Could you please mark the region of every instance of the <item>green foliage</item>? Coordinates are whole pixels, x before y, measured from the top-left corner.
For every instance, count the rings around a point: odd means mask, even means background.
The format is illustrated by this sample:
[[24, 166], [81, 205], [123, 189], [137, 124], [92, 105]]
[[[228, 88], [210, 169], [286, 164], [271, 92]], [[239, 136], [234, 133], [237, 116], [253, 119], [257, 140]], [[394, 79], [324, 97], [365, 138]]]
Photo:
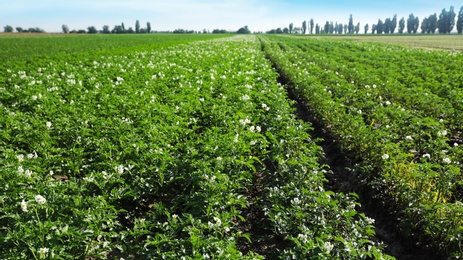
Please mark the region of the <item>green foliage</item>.
[[[463, 154], [460, 147], [463, 134], [461, 112], [460, 85], [454, 83], [460, 73], [463, 57], [460, 53], [415, 50], [405, 49], [388, 45], [311, 39], [275, 38], [276, 43], [266, 48], [268, 54], [295, 88], [298, 95], [306, 101], [322, 125], [328, 129], [345, 152], [351, 154], [352, 160], [359, 162], [356, 170], [363, 180], [378, 192], [377, 196], [390, 206], [390, 211], [401, 212], [401, 230], [405, 235], [415, 233], [420, 243], [429, 246], [449, 256], [461, 256], [462, 219], [461, 162]], [[388, 69], [383, 69], [386, 60]]]
[[135, 32], [138, 33], [140, 33], [140, 25], [139, 20], [136, 20], [135, 28]]
[[439, 16], [439, 19], [437, 23], [439, 31], [439, 33], [443, 34], [447, 34], [450, 33], [455, 25], [455, 17], [456, 15], [454, 11], [454, 7], [452, 6], [451, 6], [449, 11], [448, 11], [444, 8]]
[[241, 28], [237, 31], [237, 34], [250, 34], [251, 32], [248, 27], [249, 26], [245, 26]]
[[12, 26], [8, 25], [7, 24], [4, 28], [4, 32], [9, 33], [13, 32], [13, 30], [14, 30]]
[[69, 33], [69, 29], [68, 26], [63, 24], [62, 26], [62, 30], [64, 34], [65, 34]]

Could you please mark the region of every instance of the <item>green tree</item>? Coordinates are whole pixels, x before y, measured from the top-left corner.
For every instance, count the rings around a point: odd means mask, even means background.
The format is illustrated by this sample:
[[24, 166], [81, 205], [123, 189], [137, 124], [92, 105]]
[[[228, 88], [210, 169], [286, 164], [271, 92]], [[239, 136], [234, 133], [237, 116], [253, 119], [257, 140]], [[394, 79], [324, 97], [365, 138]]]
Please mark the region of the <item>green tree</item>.
[[360, 28], [360, 21], [355, 27], [355, 33], [358, 34], [359, 34]]
[[17, 27], [15, 28], [18, 33], [20, 33], [24, 31], [25, 30], [21, 27]]
[[150, 22], [147, 22], [147, 30], [146, 28], [147, 33], [151, 33], [151, 26]]
[[69, 32], [69, 27], [67, 25], [63, 24], [62, 26], [62, 30], [64, 34], [68, 34]]
[[434, 14], [429, 16], [428, 19], [428, 33], [430, 33], [434, 34], [436, 30], [438, 25], [437, 26], [438, 18], [437, 20], [437, 15], [435, 12]]
[[122, 25], [116, 25], [111, 32], [113, 33], [120, 34], [124, 33], [124, 31]]
[[397, 15], [396, 13], [393, 17], [391, 24], [390, 31], [393, 35], [394, 34], [397, 27]]
[[324, 28], [324, 30], [323, 30], [325, 34], [328, 34], [330, 30], [330, 25], [329, 21], [326, 21]]
[[336, 30], [339, 35], [343, 33], [343, 24], [341, 23], [340, 22], [337, 26]]
[[386, 18], [386, 19], [383, 26], [383, 30], [385, 34], [389, 34], [391, 32], [392, 26], [392, 20], [390, 18]]
[[245, 26], [240, 28], [236, 33], [239, 34], [250, 34], [251, 32], [248, 27], [247, 25]]
[[312, 18], [310, 21], [310, 34], [313, 34], [314, 26], [314, 21]]
[[364, 34], [367, 34], [369, 29], [369, 25], [367, 23], [364, 27]]
[[289, 32], [289, 31], [288, 27], [284, 27], [286, 28], [283, 28], [283, 34], [288, 34]]
[[135, 31], [136, 33], [140, 33], [140, 25], [139, 20], [136, 20], [135, 27]]
[[439, 17], [438, 24], [439, 33], [443, 34], [450, 33], [455, 25], [455, 17], [456, 15], [454, 11], [454, 7], [452, 6], [451, 6], [449, 11], [445, 11], [447, 10], [444, 8], [441, 13]]
[[307, 22], [305, 21], [303, 21], [302, 26], [302, 34], [306, 34], [307, 26]]
[[126, 31], [124, 23], [121, 24], [122, 33], [125, 33]]
[[320, 34], [320, 27], [317, 22], [315, 29], [316, 34]]
[[421, 32], [422, 34], [429, 33], [429, 29], [428, 18], [424, 18], [421, 24]]
[[354, 32], [354, 26], [352, 14], [350, 14], [350, 16], [348, 26], [348, 30], [349, 34], [353, 34]]
[[378, 19], [378, 22], [376, 26], [376, 30], [377, 34], [382, 34], [384, 30], [384, 24], [381, 19]]
[[290, 23], [289, 26], [289, 33], [291, 34], [293, 31], [293, 23]]
[[8, 25], [4, 27], [4, 32], [9, 33], [13, 32], [13, 30], [14, 30], [12, 26]]
[[399, 21], [399, 25], [398, 30], [399, 34], [403, 34], [405, 27], [405, 20], [403, 16]]
[[98, 33], [98, 31], [95, 26], [91, 26], [87, 28], [88, 33], [90, 34], [94, 34]]
[[409, 16], [409, 18], [407, 20], [407, 31], [409, 34], [416, 33], [419, 27], [419, 21], [418, 17], [415, 17], [412, 12]]
[[457, 30], [460, 35], [463, 31], [463, 6], [462, 6], [459, 12], [458, 16], [457, 25], [456, 23], [457, 27]]
[[111, 32], [108, 25], [104, 25], [102, 31], [102, 33], [106, 34], [110, 34]]

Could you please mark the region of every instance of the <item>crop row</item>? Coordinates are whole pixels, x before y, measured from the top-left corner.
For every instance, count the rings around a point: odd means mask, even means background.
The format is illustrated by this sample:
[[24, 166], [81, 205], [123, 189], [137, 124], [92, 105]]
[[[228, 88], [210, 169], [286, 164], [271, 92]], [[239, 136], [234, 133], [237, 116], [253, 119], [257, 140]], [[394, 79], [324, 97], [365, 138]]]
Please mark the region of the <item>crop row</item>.
[[[357, 204], [355, 195], [329, 192], [323, 188], [328, 167], [319, 164], [323, 151], [306, 132], [311, 126], [297, 120], [283, 86], [277, 84], [277, 76], [255, 37], [235, 38], [191, 43], [149, 51], [136, 51], [124, 54], [86, 56], [81, 59], [52, 59], [33, 69], [23, 70], [10, 69], [2, 76], [5, 80], [1, 89], [0, 118], [0, 181], [4, 184], [0, 194], [0, 257], [11, 259], [87, 259], [91, 258], [160, 259], [258, 259], [267, 256], [330, 259], [388, 258], [371, 238], [374, 232], [371, 220], [356, 211]], [[264, 242], [264, 251], [252, 246]], [[262, 222], [254, 221], [262, 214]]]
[[[430, 246], [451, 256], [462, 256], [463, 218], [461, 163], [463, 156], [460, 139], [461, 130], [458, 86], [449, 83], [459, 76], [460, 65], [440, 64], [435, 58], [440, 57], [449, 62], [451, 57], [457, 62], [461, 61], [461, 55], [444, 52], [413, 51], [388, 45], [280, 37], [276, 38], [261, 38], [265, 51], [286, 79], [290, 81], [298, 96], [306, 101], [315, 117], [336, 138], [344, 152], [354, 160], [361, 180], [374, 189], [386, 207], [401, 220], [400, 226], [405, 236], [413, 237], [412, 233], [418, 233], [416, 238], [424, 246]], [[421, 63], [434, 64], [436, 71], [426, 72]]]

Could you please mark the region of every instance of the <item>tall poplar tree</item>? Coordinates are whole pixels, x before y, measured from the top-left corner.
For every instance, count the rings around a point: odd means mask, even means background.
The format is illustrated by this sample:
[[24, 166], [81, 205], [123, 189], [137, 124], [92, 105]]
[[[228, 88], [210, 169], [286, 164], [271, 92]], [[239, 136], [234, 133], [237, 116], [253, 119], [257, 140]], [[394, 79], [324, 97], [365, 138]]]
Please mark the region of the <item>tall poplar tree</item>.
[[462, 6], [459, 12], [458, 16], [457, 25], [456, 23], [457, 27], [457, 30], [460, 35], [463, 31], [463, 6]]
[[135, 28], [135, 32], [138, 33], [140, 33], [140, 25], [139, 20], [136, 20]]
[[351, 13], [349, 20], [348, 26], [348, 30], [349, 34], [353, 34], [354, 30], [354, 26], [352, 14]]
[[405, 27], [405, 20], [403, 16], [399, 21], [399, 25], [398, 30], [399, 34], [403, 34]]

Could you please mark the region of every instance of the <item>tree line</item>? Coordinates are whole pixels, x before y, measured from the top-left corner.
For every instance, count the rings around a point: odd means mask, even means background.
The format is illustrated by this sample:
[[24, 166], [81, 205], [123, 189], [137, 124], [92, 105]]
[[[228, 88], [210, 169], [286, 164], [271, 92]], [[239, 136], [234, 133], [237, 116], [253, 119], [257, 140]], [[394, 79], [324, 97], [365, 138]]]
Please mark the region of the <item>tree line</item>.
[[[151, 23], [149, 22], [146, 23], [146, 27], [142, 28], [141, 29], [139, 20], [136, 20], [135, 25], [135, 29], [131, 27], [126, 28], [124, 23], [121, 23], [121, 25], [115, 25], [111, 30], [108, 25], [104, 25], [100, 31], [94, 26], [89, 26], [86, 30], [82, 29], [78, 30], [70, 30], [67, 25], [63, 24], [61, 28], [62, 29], [62, 33], [67, 34], [71, 33], [84, 34], [86, 33], [91, 34], [101, 33], [102, 34], [130, 34], [135, 33], [139, 34], [148, 33], [152, 33]], [[247, 25], [235, 31], [230, 31], [222, 29], [215, 29], [211, 32], [214, 34], [226, 34], [230, 33], [243, 34], [250, 34], [251, 32]], [[173, 31], [167, 31], [166, 33], [190, 34], [195, 33], [201, 33], [205, 34], [210, 32], [205, 29], [202, 31], [198, 31], [181, 29], [177, 29]], [[34, 33], [45, 33], [44, 29], [36, 28], [24, 29], [21, 27], [16, 27], [16, 31], [20, 33], [25, 33], [29, 32]], [[8, 25], [4, 27], [4, 32], [12, 33], [14, 30], [12, 26]]]
[[[440, 34], [447, 34], [451, 33], [455, 26], [459, 34], [463, 34], [463, 5], [460, 10], [457, 16], [452, 5], [448, 11], [444, 8], [439, 16], [435, 13], [423, 19], [420, 27], [420, 19], [412, 13], [408, 17], [406, 21], [404, 16], [399, 20], [397, 20], [397, 15], [395, 15], [391, 18], [386, 18], [385, 20], [379, 19], [377, 23], [371, 25], [371, 28], [367, 23], [363, 28], [363, 34], [392, 34], [397, 33], [402, 34], [406, 32], [410, 34], [416, 34], [420, 28], [422, 34], [432, 34], [436, 33], [436, 29]], [[273, 29], [265, 32], [269, 34], [355, 34], [359, 34], [361, 29], [360, 27], [360, 23], [354, 24], [352, 13], [349, 18], [349, 22], [345, 24], [330, 21], [326, 21], [325, 24], [320, 25], [314, 22], [314, 19], [310, 19], [309, 22], [303, 21], [301, 27], [295, 27], [293, 23], [290, 23], [288, 27]]]

